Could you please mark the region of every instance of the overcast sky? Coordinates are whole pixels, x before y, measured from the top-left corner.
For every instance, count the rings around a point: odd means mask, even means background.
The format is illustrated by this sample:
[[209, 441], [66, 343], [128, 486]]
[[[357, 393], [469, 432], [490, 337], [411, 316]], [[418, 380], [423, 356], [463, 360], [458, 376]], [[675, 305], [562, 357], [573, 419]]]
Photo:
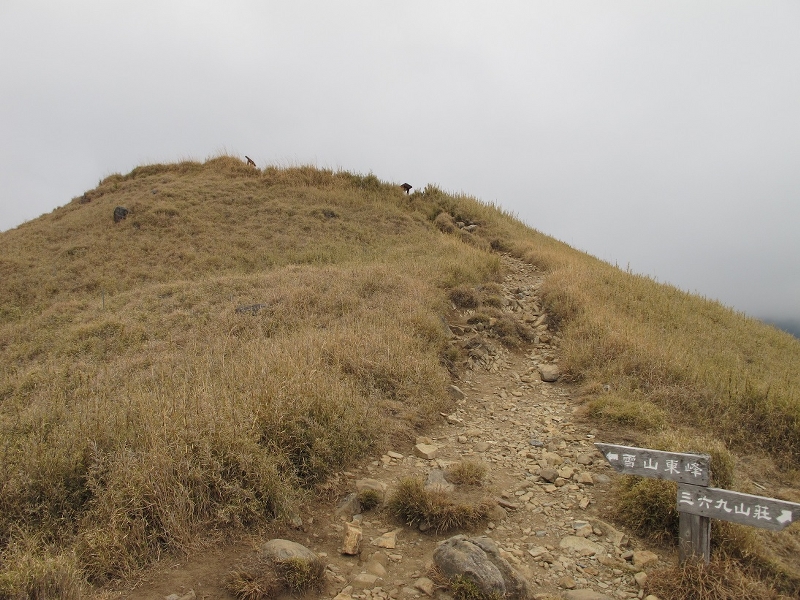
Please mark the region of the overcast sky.
[[758, 317], [800, 319], [800, 2], [672, 1], [499, 2], [373, 1], [67, 1], [0, 0], [0, 231], [63, 205], [114, 172], [126, 173], [139, 164], [206, 158], [222, 151], [254, 158], [259, 165], [307, 163], [365, 173], [422, 188], [428, 183], [502, 205], [535, 228], [605, 260], [714, 299]]

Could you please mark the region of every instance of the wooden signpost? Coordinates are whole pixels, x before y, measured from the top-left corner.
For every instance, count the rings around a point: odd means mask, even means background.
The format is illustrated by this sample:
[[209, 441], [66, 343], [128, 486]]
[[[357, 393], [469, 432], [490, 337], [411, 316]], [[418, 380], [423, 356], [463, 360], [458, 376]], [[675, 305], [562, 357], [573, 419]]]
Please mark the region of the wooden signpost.
[[710, 479], [710, 456], [694, 454], [669, 452], [640, 448], [600, 443], [595, 443], [596, 447], [603, 453], [606, 459], [617, 471], [622, 473], [669, 480], [703, 486], [709, 485]]
[[621, 473], [670, 480], [678, 483], [677, 508], [679, 515], [679, 555], [681, 564], [688, 559], [702, 559], [708, 564], [710, 557], [710, 519], [714, 518], [767, 529], [780, 530], [800, 519], [800, 504], [710, 487], [710, 459], [708, 455], [668, 452], [642, 448], [600, 443], [595, 443], [597, 447], [615, 470]]

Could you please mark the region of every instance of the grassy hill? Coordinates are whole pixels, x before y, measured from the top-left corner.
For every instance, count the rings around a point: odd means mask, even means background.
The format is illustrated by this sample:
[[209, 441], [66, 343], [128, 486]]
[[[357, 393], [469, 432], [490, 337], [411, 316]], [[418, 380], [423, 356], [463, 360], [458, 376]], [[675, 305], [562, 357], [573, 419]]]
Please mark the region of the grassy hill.
[[[503, 277], [497, 251], [509, 252], [548, 273], [544, 299], [563, 338], [562, 366], [586, 394], [587, 415], [611, 426], [659, 435], [680, 429], [689, 444], [719, 444], [741, 456], [759, 455], [775, 462], [789, 482], [800, 458], [800, 340], [715, 303], [622, 271], [537, 232], [497, 208], [431, 187], [407, 196], [395, 185], [367, 176], [302, 167], [255, 169], [230, 156], [207, 161], [139, 167], [126, 175], [113, 175], [61, 208], [0, 236], [0, 598], [37, 580], [66, 589], [85, 578], [94, 584], [129, 575], [163, 553], [187, 549], [200, 535], [292, 516], [293, 507], [330, 473], [395, 438], [409, 439], [449, 402], [444, 389], [461, 362], [457, 349], [450, 346], [443, 318], [451, 308], [451, 299]], [[786, 554], [800, 549], [792, 530], [781, 540]], [[131, 210], [125, 221], [112, 222], [116, 205]], [[478, 225], [471, 233], [458, 222]], [[487, 321], [502, 313], [485, 311]]]

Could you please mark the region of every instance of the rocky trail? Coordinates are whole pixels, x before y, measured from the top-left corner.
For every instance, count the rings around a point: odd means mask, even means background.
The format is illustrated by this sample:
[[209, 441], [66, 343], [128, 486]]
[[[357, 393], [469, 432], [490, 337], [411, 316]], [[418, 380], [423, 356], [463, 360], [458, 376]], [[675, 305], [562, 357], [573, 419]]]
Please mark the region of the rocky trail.
[[[395, 448], [339, 475], [339, 493], [302, 511], [295, 528], [275, 529], [230, 546], [211, 549], [184, 562], [166, 565], [133, 588], [116, 592], [110, 597], [177, 600], [234, 598], [224, 587], [223, 580], [236, 564], [271, 538], [289, 539], [311, 549], [327, 565], [323, 590], [306, 597], [366, 600], [449, 598], [453, 596], [430, 580], [430, 568], [437, 545], [460, 532], [472, 540], [484, 536], [493, 542], [499, 557], [527, 582], [528, 597], [592, 600], [645, 598], [647, 571], [659, 564], [661, 558], [608, 522], [607, 495], [614, 473], [593, 445], [598, 432], [575, 414], [580, 404], [573, 386], [558, 381], [558, 333], [550, 330], [537, 293], [544, 278], [535, 268], [508, 257], [503, 258], [508, 274], [502, 285], [504, 310], [536, 331], [537, 339], [522, 352], [508, 351], [487, 329], [468, 325], [468, 310], [449, 322], [454, 342], [469, 351], [469, 366], [451, 391], [456, 400], [455, 410], [439, 420], [415, 446]], [[355, 496], [358, 488], [372, 487], [388, 497], [401, 480], [415, 476], [458, 497], [491, 499], [490, 519], [476, 531], [440, 533], [404, 526], [380, 506], [360, 513]], [[452, 485], [444, 477], [447, 467], [464, 460], [484, 462], [488, 470], [481, 486]]]

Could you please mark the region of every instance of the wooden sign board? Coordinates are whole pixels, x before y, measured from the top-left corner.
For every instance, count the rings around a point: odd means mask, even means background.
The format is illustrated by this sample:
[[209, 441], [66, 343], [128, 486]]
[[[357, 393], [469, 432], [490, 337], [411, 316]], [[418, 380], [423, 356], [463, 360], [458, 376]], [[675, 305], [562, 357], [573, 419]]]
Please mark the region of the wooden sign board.
[[773, 530], [780, 530], [800, 519], [800, 504], [721, 489], [691, 485], [679, 484], [677, 498], [677, 511]]
[[668, 452], [650, 449], [600, 443], [594, 443], [615, 470], [621, 473], [668, 480], [700, 486], [707, 486], [710, 481], [710, 459], [708, 455]]

